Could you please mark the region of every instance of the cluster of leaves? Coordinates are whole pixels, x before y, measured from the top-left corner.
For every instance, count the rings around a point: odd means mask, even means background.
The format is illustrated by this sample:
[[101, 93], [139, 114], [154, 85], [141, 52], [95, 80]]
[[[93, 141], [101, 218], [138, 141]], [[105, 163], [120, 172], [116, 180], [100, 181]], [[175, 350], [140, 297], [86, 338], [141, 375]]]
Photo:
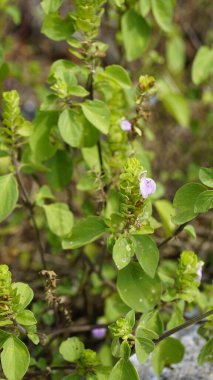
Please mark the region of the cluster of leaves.
[[0, 343], [2, 351], [1, 356], [1, 363], [4, 374], [8, 379], [15, 380], [23, 378], [28, 368], [30, 361], [30, 355], [26, 346], [20, 338], [24, 335], [26, 336], [35, 344], [39, 344], [39, 339], [36, 333], [36, 326], [37, 322], [33, 313], [27, 307], [33, 299], [33, 291], [27, 284], [19, 282], [15, 283], [12, 283], [11, 274], [7, 265], [0, 265], [0, 327], [7, 327], [7, 331], [3, 330], [0, 330]]
[[[160, 255], [156, 237], [149, 236], [162, 226], [169, 240], [185, 227], [193, 235], [194, 231], [187, 223], [202, 213], [208, 212], [213, 206], [213, 168], [201, 168], [199, 173], [200, 183], [189, 183], [182, 186], [175, 194], [173, 204], [161, 198], [162, 194], [159, 183], [155, 194], [144, 197], [141, 191], [141, 181], [148, 171], [151, 176], [150, 163], [144, 153], [140, 141], [146, 130], [145, 124], [147, 119], [145, 105], [155, 99], [157, 87], [159, 98], [181, 126], [188, 126], [190, 120], [186, 99], [159, 79], [157, 86], [153, 76], [139, 74], [136, 82], [131, 81], [129, 70], [115, 63], [104, 67], [101, 60], [106, 57], [107, 45], [97, 39], [105, 9], [110, 15], [110, 20], [121, 27], [118, 42], [124, 46], [124, 55], [128, 62], [141, 58], [151, 39], [151, 25], [156, 23], [169, 37], [167, 53], [170, 71], [176, 76], [183, 68], [183, 58], [176, 63], [171, 56], [182, 51], [182, 39], [173, 26], [174, 0], [85, 1], [81, 0], [74, 1], [74, 9], [67, 9], [63, 0], [42, 0], [41, 5], [45, 14], [41, 32], [54, 41], [66, 41], [74, 60], [61, 59], [54, 62], [50, 69], [47, 89], [41, 105], [31, 124], [21, 114], [17, 90], [5, 91], [3, 95], [0, 152], [5, 161], [6, 174], [0, 176], [0, 221], [12, 222], [11, 212], [33, 227], [40, 256], [42, 272], [50, 278], [45, 290], [48, 305], [36, 302], [33, 307], [40, 321], [53, 328], [57, 326], [58, 316], [66, 310], [56, 292], [68, 297], [73, 304], [76, 296], [85, 294], [88, 316], [83, 305], [83, 319], [93, 324], [103, 322], [109, 327], [112, 337], [110, 360], [106, 363], [101, 354], [85, 347], [88, 342], [73, 336], [61, 342], [56, 332], [57, 344], [46, 338], [48, 357], [43, 358], [43, 351], [40, 345], [31, 363], [42, 377], [50, 367], [50, 376], [54, 379], [79, 380], [83, 378], [89, 380], [140, 379], [130, 359], [131, 354], [135, 352], [138, 360], [143, 364], [152, 353], [153, 368], [159, 376], [164, 367], [182, 361], [185, 349], [180, 341], [171, 337], [168, 330], [181, 327], [184, 323], [184, 316], [186, 311], [197, 306], [208, 318], [201, 332], [207, 341], [199, 356], [199, 363], [212, 360], [212, 332], [210, 284], [202, 293], [199, 289], [203, 263], [195, 252], [183, 249], [178, 262], [159, 261]], [[4, 327], [0, 332], [2, 370], [8, 380], [21, 380], [27, 371], [30, 361], [28, 350], [22, 341], [27, 337], [35, 344], [39, 343], [36, 333], [36, 320], [33, 313], [26, 308], [34, 297], [32, 291], [27, 284], [11, 282], [11, 272], [3, 264], [0, 268], [0, 325]], [[197, 86], [209, 78], [212, 68], [212, 50], [202, 46], [197, 52], [192, 69], [192, 79]], [[57, 288], [54, 270], [54, 258], [61, 253], [71, 276], [63, 279], [61, 289]], [[94, 295], [103, 300], [98, 316], [91, 318], [90, 303]], [[77, 303], [77, 316], [82, 307], [82, 299]], [[47, 247], [52, 250], [50, 263], [48, 259]], [[128, 130], [122, 127], [122, 122], [128, 122]], [[24, 184], [28, 179], [31, 185], [30, 190]], [[109, 349], [108, 336], [104, 348]], [[153, 216], [153, 204], [158, 213]], [[63, 366], [63, 359], [71, 364]], [[205, 61], [205, 75], [202, 71]], [[47, 316], [44, 310], [48, 307]]]

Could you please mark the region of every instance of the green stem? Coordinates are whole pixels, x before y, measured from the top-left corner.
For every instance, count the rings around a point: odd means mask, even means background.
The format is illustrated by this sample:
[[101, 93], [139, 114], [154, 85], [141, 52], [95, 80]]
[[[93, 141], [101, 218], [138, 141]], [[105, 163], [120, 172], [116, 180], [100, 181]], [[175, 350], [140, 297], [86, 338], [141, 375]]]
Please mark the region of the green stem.
[[[94, 98], [93, 80], [93, 71], [90, 71], [90, 73], [87, 80], [86, 89], [89, 92], [88, 99], [93, 100]], [[101, 145], [101, 141], [100, 140], [97, 142], [97, 146], [99, 159], [101, 171], [101, 178], [104, 178], [105, 174], [103, 162], [102, 149]], [[103, 186], [103, 191], [105, 195], [105, 186]]]

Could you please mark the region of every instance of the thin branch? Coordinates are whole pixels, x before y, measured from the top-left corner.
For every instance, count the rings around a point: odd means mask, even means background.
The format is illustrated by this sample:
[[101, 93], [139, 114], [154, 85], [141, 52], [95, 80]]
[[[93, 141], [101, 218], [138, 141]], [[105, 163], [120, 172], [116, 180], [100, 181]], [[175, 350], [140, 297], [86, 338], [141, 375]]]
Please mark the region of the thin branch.
[[18, 330], [21, 335], [27, 336], [27, 330], [21, 325], [13, 318], [10, 320], [12, 320], [14, 327]]
[[161, 335], [159, 337], [155, 342], [157, 344], [164, 339], [176, 333], [177, 332], [182, 330], [196, 323], [213, 314], [213, 310], [209, 310], [208, 312], [201, 314], [195, 317], [190, 319], [186, 322], [172, 329], [165, 332]]
[[186, 223], [185, 223], [181, 225], [174, 231], [173, 235], [172, 235], [165, 239], [160, 243], [158, 244], [158, 248], [160, 248], [165, 245], [174, 238], [182, 232], [184, 228], [188, 223], [187, 221]]
[[42, 241], [39, 229], [38, 229], [35, 217], [34, 210], [34, 205], [31, 201], [27, 191], [22, 180], [21, 174], [19, 168], [19, 164], [14, 154], [13, 153], [12, 157], [12, 161], [15, 168], [15, 172], [18, 183], [20, 188], [23, 195], [23, 200], [26, 207], [28, 208], [33, 225], [34, 231], [35, 231], [37, 247], [40, 254], [42, 265], [44, 269], [47, 269], [47, 267], [45, 259], [45, 251], [42, 244]]
[[59, 329], [48, 335], [48, 340], [51, 340], [60, 335], [66, 334], [68, 333], [79, 334], [85, 332], [89, 332], [96, 328], [108, 328], [108, 324], [87, 324], [85, 325], [76, 325]]
[[101, 270], [96, 269], [95, 265], [94, 265], [86, 255], [84, 255], [84, 258], [90, 267], [91, 268], [91, 272], [95, 272], [100, 278], [102, 280], [103, 284], [109, 287], [113, 290], [116, 291], [117, 289], [116, 285], [115, 284], [115, 283], [108, 279], [104, 277], [100, 271]]
[[[36, 376], [37, 375], [41, 375], [46, 377], [44, 378], [49, 378], [49, 377], [53, 371], [63, 370], [70, 370], [70, 374], [74, 373], [76, 368], [76, 365], [71, 363], [69, 365], [57, 366], [47, 366], [47, 367], [43, 369], [44, 368], [37, 368], [29, 370], [26, 375]], [[34, 367], [33, 365], [32, 367]]]

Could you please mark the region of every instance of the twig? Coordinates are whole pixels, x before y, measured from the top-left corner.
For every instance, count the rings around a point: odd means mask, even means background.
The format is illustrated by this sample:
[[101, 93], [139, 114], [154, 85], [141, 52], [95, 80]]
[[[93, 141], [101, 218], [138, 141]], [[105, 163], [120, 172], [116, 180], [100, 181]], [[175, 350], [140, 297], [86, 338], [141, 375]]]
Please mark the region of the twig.
[[25, 336], [27, 336], [27, 330], [22, 326], [13, 318], [11, 319], [12, 321], [14, 326], [19, 332], [21, 334]]
[[34, 230], [36, 235], [36, 239], [38, 250], [40, 254], [42, 265], [44, 269], [47, 269], [45, 258], [45, 252], [43, 247], [39, 229], [38, 229], [35, 217], [34, 210], [34, 205], [31, 201], [27, 191], [22, 180], [21, 174], [19, 168], [19, 164], [15, 156], [15, 154], [12, 154], [12, 161], [15, 168], [15, 172], [18, 183], [24, 198], [23, 200], [26, 207], [28, 208], [33, 225]]
[[201, 314], [195, 317], [190, 319], [186, 322], [172, 329], [165, 332], [161, 335], [159, 337], [155, 342], [157, 344], [164, 339], [172, 335], [177, 332], [182, 330], [196, 323], [209, 316], [213, 314], [213, 310], [209, 310], [208, 312]]
[[106, 285], [115, 291], [117, 290], [117, 288], [115, 284], [115, 283], [104, 277], [100, 271], [101, 270], [96, 269], [96, 268], [86, 255], [84, 255], [84, 258], [90, 267], [92, 272], [94, 272], [99, 276], [103, 283], [104, 284]]
[[108, 326], [108, 324], [87, 324], [85, 325], [74, 325], [69, 327], [61, 328], [48, 335], [48, 340], [52, 340], [53, 339], [59, 335], [61, 335], [69, 333], [78, 334], [91, 331], [96, 328], [107, 328]]
[[172, 235], [165, 239], [160, 243], [158, 244], [158, 248], [159, 248], [165, 245], [166, 244], [182, 232], [184, 228], [188, 223], [187, 221], [186, 223], [185, 223], [181, 225], [174, 231], [173, 235]]

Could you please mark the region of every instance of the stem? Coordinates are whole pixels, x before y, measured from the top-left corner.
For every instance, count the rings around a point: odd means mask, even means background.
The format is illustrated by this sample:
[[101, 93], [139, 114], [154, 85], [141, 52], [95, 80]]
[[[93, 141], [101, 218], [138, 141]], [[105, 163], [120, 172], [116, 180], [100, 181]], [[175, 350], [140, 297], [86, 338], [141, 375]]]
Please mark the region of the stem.
[[101, 177], [102, 179], [105, 175], [104, 167], [103, 166], [103, 162], [102, 151], [100, 139], [97, 143], [98, 153], [99, 159], [101, 170]]
[[84, 257], [84, 258], [87, 262], [90, 267], [92, 273], [93, 272], [94, 272], [99, 276], [103, 283], [105, 285], [112, 289], [114, 291], [118, 290], [117, 289], [116, 285], [115, 284], [115, 283], [108, 279], [104, 277], [100, 271], [101, 270], [96, 269], [95, 265], [93, 265], [93, 264], [85, 254]]
[[[86, 89], [89, 93], [88, 97], [91, 101], [92, 100], [94, 99], [93, 82], [93, 71], [90, 71], [90, 73], [87, 80]], [[97, 146], [99, 159], [101, 171], [101, 178], [104, 178], [105, 174], [103, 162], [102, 150], [101, 146], [101, 142], [100, 139], [97, 143]], [[103, 186], [103, 192], [105, 196], [105, 186]]]
[[159, 337], [155, 342], [157, 344], [164, 339], [172, 335], [177, 332], [182, 330], [196, 323], [209, 316], [213, 314], [213, 309], [205, 313], [199, 315], [193, 318], [192, 318], [186, 322], [172, 329], [165, 332], [161, 335]]
[[[70, 370], [70, 374], [74, 373], [76, 368], [76, 365], [71, 363], [69, 365], [57, 366], [47, 366], [47, 367], [43, 369], [44, 368], [36, 368], [28, 371], [27, 374], [30, 375], [34, 376], [39, 375], [45, 376], [47, 377], [44, 377], [49, 379], [49, 377], [53, 371], [64, 370]], [[42, 378], [44, 378], [43, 376]]]
[[59, 329], [52, 333], [48, 335], [48, 338], [51, 340], [58, 336], [59, 335], [70, 333], [76, 334], [85, 332], [89, 332], [95, 328], [108, 328], [108, 324], [88, 324], [86, 325], [79, 325], [62, 328]]
[[27, 191], [22, 180], [21, 174], [19, 168], [19, 164], [16, 158], [15, 154], [12, 154], [12, 161], [15, 168], [15, 172], [18, 183], [23, 195], [23, 199], [24, 203], [28, 209], [30, 214], [30, 215], [33, 225], [34, 230], [36, 235], [36, 239], [38, 250], [40, 254], [42, 265], [44, 269], [47, 269], [45, 258], [45, 252], [42, 243], [40, 232], [37, 226], [34, 211], [34, 205], [31, 201]]
[[14, 319], [12, 317], [12, 321], [14, 326], [22, 335], [27, 336], [27, 330], [22, 326]]
[[170, 236], [162, 241], [162, 242], [158, 244], [158, 248], [162, 247], [163, 246], [173, 239], [174, 238], [181, 233], [184, 228], [188, 223], [189, 222], [187, 222], [183, 224], [178, 227], [174, 232], [172, 236]]

